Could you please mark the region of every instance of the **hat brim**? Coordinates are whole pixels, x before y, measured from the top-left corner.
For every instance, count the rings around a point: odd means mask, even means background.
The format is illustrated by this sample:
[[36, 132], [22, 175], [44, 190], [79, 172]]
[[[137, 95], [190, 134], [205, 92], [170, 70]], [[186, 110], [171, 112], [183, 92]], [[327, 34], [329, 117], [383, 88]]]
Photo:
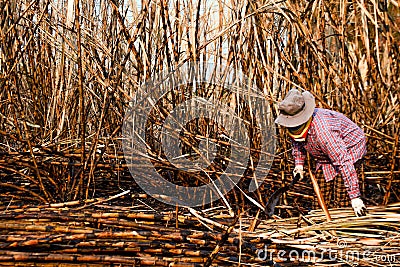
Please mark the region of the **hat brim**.
[[312, 115], [316, 106], [314, 97], [310, 92], [306, 91], [302, 93], [305, 103], [304, 109], [300, 112], [292, 116], [288, 115], [280, 114], [275, 121], [276, 124], [286, 127], [296, 127], [308, 121]]

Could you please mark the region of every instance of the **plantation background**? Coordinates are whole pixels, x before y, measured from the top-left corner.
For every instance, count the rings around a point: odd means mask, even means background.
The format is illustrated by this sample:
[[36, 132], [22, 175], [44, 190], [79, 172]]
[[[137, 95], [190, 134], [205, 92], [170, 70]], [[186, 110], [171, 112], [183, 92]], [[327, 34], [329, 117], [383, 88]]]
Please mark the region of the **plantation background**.
[[[126, 1], [111, 0], [107, 1], [40, 0], [26, 1], [0, 0], [0, 193], [3, 206], [12, 201], [35, 203], [60, 202], [112, 195], [135, 186], [126, 166], [121, 147], [121, 129], [125, 111], [140, 85], [161, 71], [175, 68], [188, 61], [211, 61], [242, 69], [252, 84], [262, 91], [273, 112], [267, 116], [277, 116], [277, 102], [293, 87], [309, 90], [315, 95], [318, 107], [329, 108], [342, 112], [362, 127], [368, 137], [368, 151], [363, 179], [369, 205], [399, 201], [399, 116], [400, 68], [399, 64], [400, 30], [399, 2], [394, 0], [382, 1], [361, 0], [357, 1], [251, 1], [243, 0], [221, 1], [188, 0]], [[289, 181], [293, 163], [290, 152], [290, 143], [282, 128], [277, 130], [278, 143], [275, 160], [264, 186], [256, 194], [262, 203], [272, 187], [281, 185]], [[298, 198], [299, 204], [313, 197], [310, 185], [306, 180], [284, 198]]]

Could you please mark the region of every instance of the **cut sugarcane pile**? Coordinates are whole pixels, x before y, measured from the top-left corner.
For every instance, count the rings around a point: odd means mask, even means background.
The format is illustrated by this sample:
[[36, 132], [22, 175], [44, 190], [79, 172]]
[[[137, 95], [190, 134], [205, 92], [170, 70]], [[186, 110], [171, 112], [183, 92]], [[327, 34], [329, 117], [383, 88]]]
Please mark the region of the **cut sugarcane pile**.
[[347, 263], [351, 266], [396, 266], [400, 260], [400, 234], [398, 230], [400, 226], [400, 203], [386, 208], [376, 207], [369, 209], [369, 216], [362, 218], [354, 218], [351, 209], [331, 210], [332, 222], [326, 222], [322, 212], [314, 211], [307, 215], [285, 219], [258, 220], [245, 214], [231, 218], [223, 207], [202, 211], [181, 208], [176, 212], [157, 212], [144, 206], [121, 207], [96, 200], [84, 203], [75, 202], [34, 207], [3, 206], [0, 216], [0, 264], [4, 266], [10, 265], [31, 266], [117, 266], [230, 266], [239, 264], [257, 266], [268, 266], [276, 263], [282, 266], [343, 266]]

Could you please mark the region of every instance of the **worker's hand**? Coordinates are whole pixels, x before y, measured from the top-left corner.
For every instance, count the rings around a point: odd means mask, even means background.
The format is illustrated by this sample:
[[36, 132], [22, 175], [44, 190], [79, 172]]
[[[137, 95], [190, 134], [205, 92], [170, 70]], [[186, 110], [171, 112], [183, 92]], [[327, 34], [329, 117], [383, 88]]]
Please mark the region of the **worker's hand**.
[[296, 165], [293, 171], [293, 176], [295, 179], [298, 174], [300, 176], [298, 180], [302, 180], [304, 176], [304, 174], [303, 165]]
[[358, 217], [363, 216], [365, 216], [367, 214], [367, 210], [361, 198], [355, 198], [351, 200], [351, 203], [356, 216]]

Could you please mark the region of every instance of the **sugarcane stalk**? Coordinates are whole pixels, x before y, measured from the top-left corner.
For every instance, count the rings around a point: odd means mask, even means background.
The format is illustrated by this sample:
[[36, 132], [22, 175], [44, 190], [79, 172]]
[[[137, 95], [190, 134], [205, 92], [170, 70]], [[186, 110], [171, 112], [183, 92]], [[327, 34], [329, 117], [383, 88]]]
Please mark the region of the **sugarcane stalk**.
[[[392, 183], [394, 179], [394, 172], [397, 160], [396, 161], [396, 157], [399, 141], [399, 136], [397, 132], [396, 134], [395, 141], [394, 143], [392, 157], [392, 161], [390, 173], [390, 177], [388, 183], [386, 187], [386, 192], [383, 201], [383, 205], [387, 205], [388, 203], [391, 191]], [[399, 131], [398, 128], [397, 131]]]
[[308, 169], [309, 173], [316, 196], [318, 200], [318, 202], [324, 213], [328, 222], [332, 221], [332, 220], [331, 216], [327, 207], [324, 199], [317, 181], [315, 177], [312, 172], [310, 160], [310, 156], [308, 152], [307, 153]]

